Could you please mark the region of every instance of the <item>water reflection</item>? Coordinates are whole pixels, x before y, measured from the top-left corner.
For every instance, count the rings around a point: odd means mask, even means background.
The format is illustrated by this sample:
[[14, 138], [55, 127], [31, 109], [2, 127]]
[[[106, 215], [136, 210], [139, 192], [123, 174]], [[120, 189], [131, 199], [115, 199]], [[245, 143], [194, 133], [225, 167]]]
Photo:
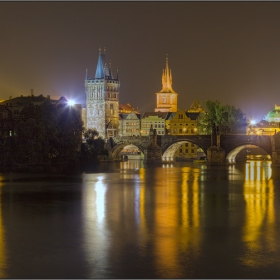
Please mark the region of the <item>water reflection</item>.
[[[245, 165], [227, 166], [209, 166], [190, 163], [180, 163], [147, 166], [141, 161], [129, 161], [102, 165], [93, 172], [84, 175], [47, 177], [20, 175], [12, 180], [2, 180], [4, 187], [0, 189], [1, 204], [0, 223], [0, 277], [17, 278], [23, 275], [27, 278], [46, 278], [67, 278], [73, 274], [78, 278], [232, 278], [277, 278], [280, 272], [280, 246], [278, 241], [279, 231], [279, 185], [278, 170], [271, 167], [270, 162], [249, 162]], [[5, 227], [5, 233], [2, 224], [2, 214]]]
[[[244, 198], [246, 203], [245, 216], [245, 222], [243, 230], [243, 239], [246, 249], [241, 259], [243, 263], [251, 267], [258, 267], [267, 265], [277, 261], [274, 257], [269, 256], [276, 251], [278, 240], [275, 221], [275, 211], [274, 184], [271, 178], [272, 175], [271, 162], [257, 161], [246, 161], [244, 188]], [[270, 253], [265, 256], [261, 253], [267, 250]]]
[[101, 270], [108, 265], [108, 258], [107, 254], [109, 246], [109, 240], [107, 231], [105, 218], [106, 212], [106, 195], [107, 187], [104, 181], [104, 176], [97, 174], [89, 174], [84, 176], [84, 181], [85, 186], [83, 194], [84, 220], [85, 243], [84, 244], [85, 250], [87, 254], [87, 260], [90, 265], [94, 264], [94, 269], [93, 267], [90, 273], [92, 278], [97, 278], [101, 276], [99, 270]]
[[[202, 166], [198, 167], [190, 166], [179, 167], [171, 165], [167, 165], [156, 167], [150, 170], [144, 166], [142, 161], [130, 161], [120, 163], [119, 171], [112, 174], [89, 174], [84, 177], [84, 200], [85, 249], [87, 253], [89, 265], [95, 264], [89, 278], [100, 278], [122, 277], [124, 269], [127, 277], [136, 277], [145, 278], [145, 271], [149, 272], [149, 277], [160, 278], [172, 278], [193, 277], [197, 272], [193, 264], [201, 257], [202, 246], [210, 247], [204, 241], [212, 238], [210, 233], [217, 228], [226, 225], [233, 228], [242, 224], [241, 238], [246, 250], [238, 256], [244, 265], [258, 267], [264, 264], [263, 257], [259, 252], [264, 252], [268, 247], [271, 252], [275, 251], [276, 240], [274, 200], [274, 186], [271, 179], [272, 173], [270, 163], [253, 161], [247, 163], [243, 172], [236, 166], [224, 167], [225, 173], [219, 168]], [[244, 180], [243, 193], [245, 205], [240, 202], [239, 211], [236, 211], [236, 204], [240, 197], [235, 184], [227, 183], [242, 179]], [[141, 266], [124, 267], [123, 260], [131, 255], [137, 258]], [[108, 270], [112, 263], [114, 263], [114, 269]], [[231, 237], [222, 236], [218, 238], [229, 238], [228, 243]], [[208, 234], [205, 227], [211, 229]], [[267, 239], [264, 243], [264, 233]], [[226, 248], [220, 248], [221, 253]], [[147, 263], [142, 261], [148, 259]]]
[[[199, 250], [202, 234], [199, 229], [201, 222], [200, 212], [202, 195], [199, 190], [200, 168], [183, 167], [179, 170], [171, 165], [164, 167], [154, 168], [152, 173], [143, 166], [141, 161], [136, 162], [128, 161], [120, 164], [120, 172], [109, 176], [97, 174], [85, 175], [84, 207], [85, 211], [85, 248], [88, 253], [90, 263], [99, 262], [89, 277], [111, 277], [112, 275], [105, 273], [108, 259], [118, 264], [124, 253], [130, 254], [126, 250], [126, 244], [136, 243], [139, 256], [146, 258], [150, 256], [152, 251], [153, 259], [150, 264], [155, 267], [155, 277], [166, 278], [183, 277], [185, 269], [192, 271], [192, 262], [181, 263], [182, 254], [186, 253], [195, 258], [199, 256]], [[122, 183], [117, 185], [114, 181]]]

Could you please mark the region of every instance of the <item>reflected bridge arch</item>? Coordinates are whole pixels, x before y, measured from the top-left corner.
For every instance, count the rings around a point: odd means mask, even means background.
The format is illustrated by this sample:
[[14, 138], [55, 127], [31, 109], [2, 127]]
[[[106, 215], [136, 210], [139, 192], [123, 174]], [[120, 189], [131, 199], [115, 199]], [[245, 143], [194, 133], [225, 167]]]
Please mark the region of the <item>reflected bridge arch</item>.
[[254, 148], [258, 148], [262, 149], [271, 159], [271, 155], [261, 147], [253, 144], [243, 144], [236, 147], [229, 152], [226, 157], [226, 161], [229, 163], [233, 163], [233, 165], [236, 161], [236, 157], [242, 150], [247, 149]]

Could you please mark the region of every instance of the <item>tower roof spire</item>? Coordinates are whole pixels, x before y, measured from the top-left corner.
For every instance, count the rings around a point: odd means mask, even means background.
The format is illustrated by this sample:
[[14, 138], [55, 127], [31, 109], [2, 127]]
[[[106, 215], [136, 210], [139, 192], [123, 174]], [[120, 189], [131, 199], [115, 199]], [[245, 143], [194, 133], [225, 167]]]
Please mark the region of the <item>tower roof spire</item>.
[[164, 70], [163, 69], [162, 80], [162, 88], [161, 92], [174, 92], [174, 90], [172, 88], [172, 78], [171, 69], [169, 69], [168, 60], [168, 53], [166, 56], [166, 66]]
[[104, 79], [109, 76], [109, 72], [108, 65], [106, 63], [106, 56], [101, 51], [101, 46], [99, 49], [99, 54], [97, 66], [96, 71], [95, 78], [98, 79]]

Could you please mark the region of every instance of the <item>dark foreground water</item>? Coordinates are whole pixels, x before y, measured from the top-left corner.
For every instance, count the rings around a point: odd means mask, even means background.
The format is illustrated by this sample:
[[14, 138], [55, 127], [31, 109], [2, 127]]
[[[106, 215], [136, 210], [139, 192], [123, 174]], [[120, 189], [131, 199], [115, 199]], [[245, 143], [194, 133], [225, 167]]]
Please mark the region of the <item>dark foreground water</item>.
[[272, 168], [267, 161], [253, 161], [233, 166], [224, 167], [218, 166], [211, 167], [193, 163], [180, 163], [172, 165], [144, 166], [141, 161], [129, 161], [118, 163], [105, 163], [98, 166], [89, 166], [87, 172], [64, 174], [41, 174], [7, 173], [0, 174], [0, 277], [5, 278], [280, 278], [280, 168]]

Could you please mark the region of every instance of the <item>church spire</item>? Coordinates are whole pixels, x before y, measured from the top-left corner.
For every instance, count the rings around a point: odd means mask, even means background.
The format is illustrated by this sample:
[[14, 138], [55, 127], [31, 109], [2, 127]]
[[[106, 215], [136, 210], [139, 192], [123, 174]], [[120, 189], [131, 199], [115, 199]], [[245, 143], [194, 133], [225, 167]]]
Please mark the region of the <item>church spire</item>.
[[172, 78], [171, 69], [169, 69], [168, 60], [168, 55], [167, 53], [166, 62], [166, 66], [164, 70], [163, 69], [162, 80], [162, 90], [161, 92], [165, 91], [168, 92], [174, 92], [172, 88]]

